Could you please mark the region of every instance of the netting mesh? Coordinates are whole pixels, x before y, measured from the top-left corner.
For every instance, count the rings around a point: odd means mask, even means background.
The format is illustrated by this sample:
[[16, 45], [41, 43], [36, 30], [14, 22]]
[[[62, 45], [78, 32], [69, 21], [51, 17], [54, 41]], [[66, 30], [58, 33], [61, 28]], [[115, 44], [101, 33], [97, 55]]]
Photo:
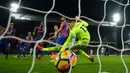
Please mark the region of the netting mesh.
[[[120, 54], [121, 60], [125, 68], [126, 72], [127, 73], [128, 73], [128, 69], [126, 63], [124, 61], [123, 56], [123, 52], [125, 51], [129, 51], [130, 49], [125, 49], [124, 47], [123, 32], [124, 28], [130, 26], [130, 25], [126, 25], [126, 12], [125, 12], [127, 7], [130, 5], [129, 2], [129, 0], [127, 0], [127, 3], [125, 4], [119, 2], [115, 0], [110, 0], [122, 6], [124, 6], [124, 12], [123, 10], [124, 17], [124, 21], [123, 26], [117, 26], [115, 27], [120, 27], [121, 29], [121, 36], [122, 48], [121, 50], [116, 48], [109, 45], [103, 45], [102, 43], [102, 39], [100, 33], [100, 27], [103, 22], [105, 22], [104, 19], [105, 21], [106, 13], [106, 7], [108, 0], [105, 0], [104, 3], [104, 15], [101, 21], [97, 21], [92, 19], [85, 16], [81, 16], [81, 12], [82, 14], [81, 9], [82, 9], [81, 4], [81, 0], [78, 0], [78, 15], [74, 15], [77, 16], [81, 17], [79, 18], [84, 18], [91, 21], [95, 23], [98, 23], [99, 24], [98, 27], [97, 31], [100, 42], [98, 45], [86, 45], [84, 46], [94, 47], [98, 47], [97, 50], [97, 56], [99, 65], [99, 69], [98, 73], [101, 73], [102, 69], [102, 65], [99, 54], [99, 51], [102, 46], [108, 47], [117, 51], [121, 52], [121, 56]], [[24, 42], [31, 43], [35, 43], [34, 49], [33, 51], [33, 55], [32, 66], [31, 66], [29, 71], [27, 72], [30, 73], [31, 73], [34, 67], [35, 59], [36, 46], [40, 43], [43, 42], [47, 42], [52, 43], [58, 45], [55, 43], [51, 42], [47, 40], [44, 40], [45, 36], [47, 32], [46, 26], [47, 22], [47, 16], [50, 14], [57, 14], [61, 16], [63, 16], [68, 19], [75, 19], [75, 17], [73, 18], [69, 18], [71, 17], [65, 16], [66, 15], [60, 13], [56, 11], [53, 11], [53, 10], [55, 6], [55, 0], [53, 0], [53, 4], [50, 10], [46, 11], [43, 11], [27, 7], [21, 6], [20, 5], [20, 4], [22, 0], [19, 0], [18, 5], [19, 3], [19, 8], [27, 9], [28, 10], [41, 13], [45, 14], [44, 19], [44, 23], [45, 31], [42, 38], [38, 41], [32, 41], [34, 42], [30, 41], [27, 41], [21, 38], [14, 36], [4, 36], [7, 31], [9, 27], [9, 25], [11, 21], [11, 19], [12, 11], [10, 11], [10, 12], [7, 25], [5, 32], [0, 36], [0, 39], [7, 38], [11, 38], [23, 41]], [[0, 5], [0, 8], [8, 10], [9, 10], [11, 9], [7, 7], [5, 7]], [[73, 45], [67, 47], [71, 47], [68, 49], [70, 50], [72, 46], [73, 48], [73, 46], [77, 46], [73, 44]], [[70, 73], [71, 73], [72, 67], [71, 65], [69, 72]], [[74, 40], [71, 42], [73, 43], [76, 41]], [[75, 37], [76, 39], [76, 34]], [[83, 43], [82, 45], [84, 45]], [[76, 21], [77, 23], [77, 20]]]

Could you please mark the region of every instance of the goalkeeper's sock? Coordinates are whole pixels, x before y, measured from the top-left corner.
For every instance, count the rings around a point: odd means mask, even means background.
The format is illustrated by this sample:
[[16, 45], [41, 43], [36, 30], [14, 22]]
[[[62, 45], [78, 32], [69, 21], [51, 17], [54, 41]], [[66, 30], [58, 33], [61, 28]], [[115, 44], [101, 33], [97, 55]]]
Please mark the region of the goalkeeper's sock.
[[79, 50], [80, 55], [82, 55], [86, 57], [90, 58], [90, 57], [87, 53], [82, 50]]
[[86, 57], [93, 63], [94, 62], [94, 58], [90, 56], [85, 52], [83, 50], [79, 50], [80, 55], [82, 55]]

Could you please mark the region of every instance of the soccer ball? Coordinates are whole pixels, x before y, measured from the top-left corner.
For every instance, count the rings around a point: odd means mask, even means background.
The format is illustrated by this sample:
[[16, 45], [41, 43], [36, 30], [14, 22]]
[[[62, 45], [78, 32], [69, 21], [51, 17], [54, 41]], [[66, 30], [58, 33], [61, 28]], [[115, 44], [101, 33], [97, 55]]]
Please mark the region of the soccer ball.
[[[76, 65], [77, 61], [76, 54], [74, 52], [68, 51], [64, 51], [60, 53], [56, 56], [56, 57], [54, 61], [54, 64], [57, 69], [61, 72], [65, 72], [69, 71], [69, 70], [71, 66], [70, 64], [72, 64], [72, 68], [74, 68]], [[69, 61], [69, 59], [70, 59], [70, 60]]]

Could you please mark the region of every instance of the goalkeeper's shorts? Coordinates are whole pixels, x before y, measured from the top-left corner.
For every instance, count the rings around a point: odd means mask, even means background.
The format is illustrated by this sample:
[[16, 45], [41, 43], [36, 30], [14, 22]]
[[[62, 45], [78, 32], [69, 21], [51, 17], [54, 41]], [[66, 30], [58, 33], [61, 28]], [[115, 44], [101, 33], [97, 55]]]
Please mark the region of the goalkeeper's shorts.
[[72, 50], [83, 49], [87, 48], [88, 43], [89, 45], [90, 40], [86, 39], [83, 39], [79, 40], [75, 42], [73, 47], [71, 48]]

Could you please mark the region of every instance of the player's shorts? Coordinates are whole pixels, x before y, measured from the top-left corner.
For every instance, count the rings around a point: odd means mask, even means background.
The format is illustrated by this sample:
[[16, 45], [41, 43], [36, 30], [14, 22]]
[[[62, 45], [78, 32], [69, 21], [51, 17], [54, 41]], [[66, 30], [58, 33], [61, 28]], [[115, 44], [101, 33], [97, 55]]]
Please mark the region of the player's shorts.
[[63, 45], [67, 38], [68, 37], [60, 36], [62, 37], [57, 37], [56, 42], [58, 44]]
[[89, 41], [86, 37], [85, 39], [79, 40], [74, 43], [77, 44], [83, 44], [88, 45], [90, 41], [90, 39]]

